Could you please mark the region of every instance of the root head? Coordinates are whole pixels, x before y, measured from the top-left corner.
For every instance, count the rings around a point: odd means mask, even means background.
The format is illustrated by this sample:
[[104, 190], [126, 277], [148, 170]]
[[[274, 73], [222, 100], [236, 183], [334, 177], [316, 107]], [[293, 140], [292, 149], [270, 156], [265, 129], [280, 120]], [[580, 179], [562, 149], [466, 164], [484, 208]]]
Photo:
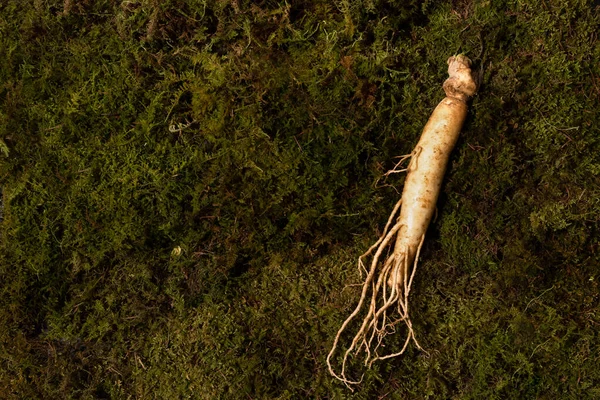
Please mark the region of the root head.
[[458, 99], [465, 102], [476, 93], [477, 87], [470, 68], [471, 62], [469, 58], [463, 55], [449, 57], [448, 62], [449, 67], [448, 68], [449, 78], [444, 83], [443, 87], [447, 96]]

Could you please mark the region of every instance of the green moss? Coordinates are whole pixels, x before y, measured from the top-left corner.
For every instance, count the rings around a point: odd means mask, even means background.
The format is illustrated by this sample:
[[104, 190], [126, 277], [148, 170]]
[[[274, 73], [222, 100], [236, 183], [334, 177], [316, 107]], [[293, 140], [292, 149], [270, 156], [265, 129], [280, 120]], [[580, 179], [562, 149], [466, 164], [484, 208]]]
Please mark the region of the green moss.
[[[0, 384], [7, 398], [377, 398], [597, 398], [599, 385], [597, 332], [600, 192], [599, 123], [600, 52], [597, 40], [598, 10], [593, 1], [354, 1], [80, 1], [63, 14], [63, 1], [11, 1], [0, 4], [0, 326]], [[335, 333], [358, 299], [356, 260], [377, 237], [401, 190], [402, 176], [381, 180], [398, 155], [409, 153], [434, 106], [444, 96], [440, 86], [446, 76], [446, 58], [459, 51], [471, 57], [482, 82], [447, 171], [436, 219], [428, 234], [412, 296], [414, 326], [425, 353], [411, 348], [406, 356], [376, 365], [353, 393], [329, 376], [324, 363]]]

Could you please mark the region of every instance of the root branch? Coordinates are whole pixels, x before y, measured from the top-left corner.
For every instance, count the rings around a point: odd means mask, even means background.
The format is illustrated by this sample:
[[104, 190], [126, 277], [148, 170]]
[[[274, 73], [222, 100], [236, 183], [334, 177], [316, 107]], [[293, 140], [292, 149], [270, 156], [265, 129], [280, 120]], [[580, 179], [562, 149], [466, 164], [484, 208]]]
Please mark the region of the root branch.
[[[409, 315], [409, 306], [408, 299], [416, 269], [420, 251], [424, 240], [423, 236], [417, 249], [397, 248], [381, 262], [382, 255], [389, 245], [394, 243], [401, 226], [398, 222], [392, 224], [401, 205], [401, 199], [394, 208], [378, 241], [358, 258], [358, 267], [361, 275], [366, 274], [358, 304], [352, 313], [343, 323], [336, 336], [331, 350], [327, 358], [327, 364], [330, 373], [349, 387], [362, 381], [362, 376], [358, 381], [347, 377], [347, 365], [350, 356], [356, 357], [364, 352], [364, 365], [369, 369], [375, 361], [395, 357], [404, 353], [411, 339], [420, 350], [421, 348], [416, 339]], [[335, 372], [331, 364], [332, 358], [337, 349], [342, 334], [353, 320], [366, 310], [366, 314], [349, 347], [343, 355], [341, 370], [339, 374]], [[402, 322], [406, 328], [406, 338], [400, 350], [394, 353], [381, 355], [379, 351], [381, 347], [386, 347], [382, 340], [388, 335], [396, 332], [396, 326]], [[364, 260], [372, 255], [369, 271], [366, 267]], [[395, 309], [399, 317], [390, 318]], [[366, 300], [370, 295], [370, 301]]]

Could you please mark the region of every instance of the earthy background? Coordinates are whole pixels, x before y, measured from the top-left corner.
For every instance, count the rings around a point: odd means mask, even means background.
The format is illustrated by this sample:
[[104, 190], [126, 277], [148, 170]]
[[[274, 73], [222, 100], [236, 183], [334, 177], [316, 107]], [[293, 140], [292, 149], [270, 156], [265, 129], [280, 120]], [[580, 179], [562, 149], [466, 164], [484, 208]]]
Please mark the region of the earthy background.
[[[127, 398], [267, 399], [318, 398], [594, 399], [600, 397], [600, 268], [600, 86], [599, 3], [585, 0], [465, 0], [443, 1], [385, 0], [188, 0], [5, 0], [0, 2], [0, 185], [2, 193], [0, 245], [0, 398], [58, 399]], [[410, 153], [432, 109], [442, 99], [447, 57], [462, 52], [471, 57], [481, 82], [447, 172], [438, 207], [438, 217], [429, 230], [411, 298], [413, 323], [424, 353], [412, 346], [403, 357], [377, 364], [352, 393], [328, 374], [324, 361], [338, 327], [355, 305], [359, 294], [356, 258], [377, 239], [402, 187], [403, 175], [381, 178], [394, 164], [394, 156]]]

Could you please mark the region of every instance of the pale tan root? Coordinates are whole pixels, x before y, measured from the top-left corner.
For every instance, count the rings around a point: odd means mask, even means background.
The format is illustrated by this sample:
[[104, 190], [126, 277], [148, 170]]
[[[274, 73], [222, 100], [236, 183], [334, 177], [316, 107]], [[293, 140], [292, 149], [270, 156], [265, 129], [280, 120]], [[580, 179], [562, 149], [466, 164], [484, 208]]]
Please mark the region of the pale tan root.
[[[350, 316], [346, 319], [337, 333], [332, 348], [327, 357], [328, 372], [348, 386], [363, 381], [348, 378], [346, 374], [349, 357], [356, 357], [363, 353], [365, 366], [370, 367], [374, 361], [397, 356], [405, 352], [411, 340], [421, 349], [416, 339], [409, 313], [409, 296], [425, 234], [433, 216], [442, 181], [451, 152], [456, 142], [467, 113], [467, 101], [475, 92], [477, 88], [471, 74], [469, 59], [461, 54], [448, 60], [449, 77], [442, 86], [447, 95], [433, 111], [413, 152], [402, 157], [385, 176], [404, 171], [408, 172], [401, 197], [405, 202], [398, 217], [397, 215], [403, 201], [398, 202], [388, 220], [383, 233], [376, 243], [358, 259], [358, 269], [366, 274], [358, 304]], [[359, 315], [364, 317], [349, 347], [343, 354], [339, 375], [334, 370], [331, 363], [342, 335], [352, 321]], [[400, 350], [391, 354], [380, 354], [378, 349], [385, 347], [384, 338], [395, 331], [399, 324], [406, 332], [406, 338]], [[363, 260], [372, 257], [368, 272]], [[403, 163], [410, 158], [407, 168], [402, 168]], [[398, 317], [392, 317], [397, 311]]]
[[[408, 297], [416, 270], [418, 258], [424, 239], [424, 234], [417, 249], [396, 250], [388, 255], [384, 262], [380, 263], [380, 258], [389, 245], [395, 243], [401, 225], [397, 222], [392, 225], [403, 200], [399, 200], [396, 204], [378, 241], [359, 257], [358, 262], [359, 271], [367, 274], [358, 304], [354, 311], [343, 323], [336, 336], [331, 350], [327, 358], [327, 363], [329, 371], [332, 375], [347, 385], [360, 383], [363, 379], [357, 380], [349, 379], [346, 375], [346, 367], [349, 356], [354, 352], [354, 356], [358, 356], [362, 350], [365, 354], [364, 364], [369, 367], [376, 361], [401, 355], [406, 350], [411, 338], [419, 349], [422, 349], [416, 339], [409, 315]], [[342, 334], [350, 323], [364, 308], [367, 312], [349, 348], [345, 351], [340, 374], [335, 373], [331, 363], [331, 359], [335, 352]], [[396, 331], [396, 325], [402, 321], [407, 330], [406, 339], [400, 351], [391, 354], [380, 355], [378, 351], [383, 344], [384, 337]], [[369, 271], [365, 267], [363, 259], [373, 254]], [[394, 320], [390, 319], [389, 313], [393, 312], [395, 308], [400, 316]], [[366, 299], [370, 295], [370, 301], [367, 306]], [[414, 254], [414, 263], [410, 258]]]

